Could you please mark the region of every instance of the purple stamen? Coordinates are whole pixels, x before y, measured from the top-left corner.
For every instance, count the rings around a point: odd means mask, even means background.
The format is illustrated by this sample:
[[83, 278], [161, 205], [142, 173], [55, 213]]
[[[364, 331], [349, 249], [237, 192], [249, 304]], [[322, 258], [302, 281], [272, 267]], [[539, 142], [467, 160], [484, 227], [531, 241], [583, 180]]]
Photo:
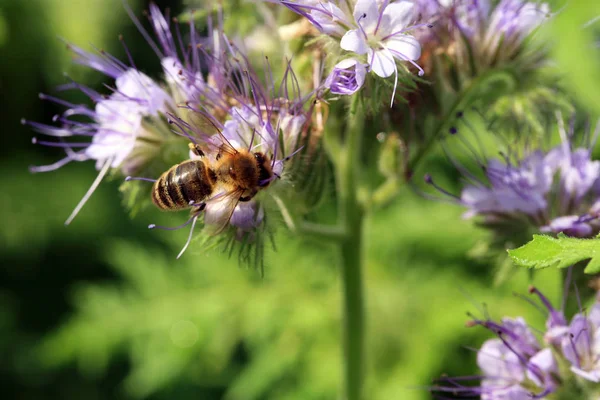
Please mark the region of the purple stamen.
[[178, 226], [172, 227], [167, 227], [154, 224], [150, 224], [147, 229], [158, 229], [172, 231], [178, 230], [188, 225], [194, 221], [197, 217], [198, 216], [194, 216], [186, 221], [186, 222]]
[[[376, 35], [379, 28], [382, 20], [383, 14], [389, 2], [389, 0], [385, 0], [381, 7], [379, 11], [379, 14], [377, 22], [376, 27], [374, 30], [373, 34]], [[386, 39], [381, 39], [384, 40]]]
[[67, 220], [66, 219], [65, 225], [69, 225], [73, 220], [97, 188], [108, 171], [110, 167], [113, 160], [112, 158], [106, 159], [102, 168], [98, 175], [84, 196], [81, 200], [77, 205]]
[[176, 258], [179, 259], [183, 254], [189, 245], [191, 241], [195, 225], [199, 215], [195, 215], [192, 219], [192, 222], [188, 238], [184, 246]]
[[544, 305], [550, 312], [554, 312], [555, 310], [552, 305], [550, 301], [535, 287], [534, 286], [530, 286], [529, 291], [529, 293], [534, 294], [538, 296], [540, 300]]
[[28, 170], [32, 173], [39, 173], [53, 171], [67, 164], [72, 161], [75, 161], [72, 157], [68, 156], [52, 164], [41, 166], [30, 166]]
[[443, 194], [456, 200], [460, 202], [461, 201], [460, 197], [457, 196], [451, 193], [444, 189], [440, 186], [435, 183], [431, 175], [430, 174], [426, 174], [424, 178], [424, 179], [426, 183], [431, 185], [437, 190]]
[[89, 143], [78, 143], [56, 142], [42, 141], [38, 140], [36, 137], [32, 137], [32, 144], [37, 144], [50, 147], [71, 147], [69, 148], [78, 147], [87, 147], [91, 144]]
[[367, 39], [368, 41], [368, 36], [366, 32], [363, 28], [360, 22], [362, 22], [360, 21], [368, 16], [366, 14], [362, 14], [356, 21], [356, 23], [359, 29], [362, 33], [366, 41]]
[[137, 28], [140, 33], [144, 38], [158, 57], [161, 59], [165, 57], [140, 22], [129, 5], [124, 0], [124, 6], [127, 13]]
[[425, 27], [431, 28], [433, 26], [428, 23], [421, 23], [423, 24], [418, 24], [407, 27], [400, 30], [392, 33], [388, 35], [381, 39], [381, 41], [385, 41], [389, 39], [395, 37], [393, 36], [404, 35], [406, 31], [407, 32], [411, 31], [418, 28]]
[[129, 182], [130, 181], [144, 181], [153, 183], [157, 181], [157, 179], [154, 179], [142, 177], [137, 177], [127, 176], [125, 179], [125, 181]]

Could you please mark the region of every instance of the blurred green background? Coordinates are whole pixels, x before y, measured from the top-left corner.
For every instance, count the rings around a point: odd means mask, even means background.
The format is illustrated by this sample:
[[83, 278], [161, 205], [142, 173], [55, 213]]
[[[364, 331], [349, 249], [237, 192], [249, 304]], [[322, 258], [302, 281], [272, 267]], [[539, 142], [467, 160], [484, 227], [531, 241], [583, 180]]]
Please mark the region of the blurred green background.
[[[38, 92], [53, 93], [54, 86], [66, 82], [65, 74], [102, 91], [103, 76], [72, 64], [61, 37], [89, 50], [91, 43], [125, 59], [117, 36], [122, 32], [136, 62], [150, 76], [159, 72], [159, 62], [129, 20], [119, 0], [0, 0], [0, 92], [2, 131], [0, 188], [0, 393], [3, 398], [28, 400], [51, 399], [336, 399], [340, 383], [340, 290], [335, 249], [319, 242], [290, 235], [282, 227], [277, 234], [277, 251], [268, 251], [265, 278], [215, 250], [205, 254], [192, 247], [181, 260], [174, 259], [188, 232], [148, 231], [147, 224], [167, 220], [158, 211], [146, 210], [130, 220], [120, 203], [117, 182], [104, 182], [70, 227], [62, 224], [96, 176], [93, 163], [71, 164], [52, 173], [30, 175], [27, 167], [57, 161], [59, 150], [31, 145], [32, 132], [20, 125], [20, 118], [48, 122], [61, 108], [38, 99]], [[486, 233], [459, 217], [463, 210], [448, 204], [426, 201], [407, 188], [391, 206], [373, 213], [368, 220], [366, 281], [368, 318], [367, 399], [428, 399], [427, 385], [440, 374], [469, 375], [476, 373], [475, 352], [464, 347], [477, 347], [490, 335], [482, 329], [464, 327], [467, 310], [480, 315], [483, 302], [496, 319], [504, 315], [527, 317], [533, 326], [543, 328], [544, 316], [512, 292], [526, 293], [530, 277], [520, 270], [501, 286], [492, 289], [493, 271], [491, 265], [468, 255], [486, 240]], [[458, 191], [458, 177], [441, 156], [432, 156], [426, 167], [445, 186]], [[557, 272], [550, 270], [535, 275], [534, 282], [557, 303], [561, 296]], [[155, 1], [161, 8], [171, 7], [173, 16], [185, 9], [181, 1]], [[148, 3], [128, 0], [138, 15]]]

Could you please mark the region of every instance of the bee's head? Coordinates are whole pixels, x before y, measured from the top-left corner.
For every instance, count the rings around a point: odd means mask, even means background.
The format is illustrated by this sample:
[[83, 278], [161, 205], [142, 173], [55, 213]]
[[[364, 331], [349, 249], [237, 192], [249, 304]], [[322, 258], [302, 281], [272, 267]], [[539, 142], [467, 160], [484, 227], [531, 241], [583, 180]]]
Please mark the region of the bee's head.
[[265, 187], [269, 185], [271, 181], [273, 176], [273, 172], [271, 166], [271, 161], [269, 157], [264, 154], [260, 152], [255, 152], [254, 155], [255, 159], [256, 159], [259, 171], [259, 180], [258, 187]]

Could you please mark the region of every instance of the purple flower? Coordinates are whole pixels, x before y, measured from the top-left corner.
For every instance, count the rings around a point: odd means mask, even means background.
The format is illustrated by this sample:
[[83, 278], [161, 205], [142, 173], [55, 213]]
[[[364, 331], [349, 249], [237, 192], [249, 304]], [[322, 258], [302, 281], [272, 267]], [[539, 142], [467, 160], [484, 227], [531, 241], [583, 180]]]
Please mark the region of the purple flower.
[[[529, 151], [520, 156], [506, 156], [501, 160], [492, 158], [484, 162], [487, 158], [485, 154], [478, 154], [474, 145], [466, 144], [473, 153], [475, 160], [481, 169], [480, 173], [475, 173], [451, 156], [452, 161], [468, 182], [462, 190], [460, 197], [455, 197], [437, 186], [429, 176], [427, 182], [469, 210], [463, 215], [467, 218], [478, 216], [483, 218], [484, 224], [494, 229], [499, 226], [520, 226], [526, 230], [528, 225], [535, 231], [554, 233], [562, 232], [570, 236], [589, 237], [600, 232], [600, 162], [591, 159], [591, 152], [589, 148], [572, 148], [573, 126], [570, 133], [563, 132], [562, 144], [548, 151], [538, 150]], [[453, 127], [452, 136], [459, 137], [462, 133]], [[507, 154], [520, 154], [512, 148]], [[468, 139], [460, 137], [463, 142]]]
[[571, 364], [571, 371], [577, 375], [591, 382], [600, 383], [600, 295], [598, 295], [596, 301], [587, 314], [582, 312], [574, 315], [569, 325], [562, 312], [554, 310], [548, 300], [536, 289], [532, 288], [530, 292], [538, 295], [545, 306], [549, 309], [550, 313], [547, 323], [547, 331], [544, 336], [546, 342], [559, 350], [567, 361]]
[[592, 307], [588, 314], [579, 313], [574, 316], [560, 343], [563, 355], [571, 364], [571, 371], [577, 375], [589, 381], [596, 383], [600, 383], [600, 297]]
[[367, 71], [366, 66], [355, 59], [350, 58], [342, 61], [335, 65], [331, 73], [326, 80], [325, 87], [328, 87], [331, 93], [342, 95], [351, 95], [358, 91], [364, 83]]
[[547, 331], [544, 335], [544, 342], [551, 345], [556, 345], [565, 333], [567, 328], [567, 324], [566, 319], [562, 310], [556, 310], [548, 299], [535, 287], [531, 286], [529, 292], [538, 296], [538, 297], [549, 313], [546, 323], [546, 327]]
[[502, 0], [494, 9], [489, 18], [487, 28], [483, 40], [482, 47], [486, 47], [491, 52], [501, 46], [502, 51], [507, 52], [513, 52], [521, 45], [522, 41], [543, 23], [548, 18], [550, 11], [548, 4], [528, 2], [521, 0]]
[[535, 215], [547, 207], [546, 195], [550, 189], [553, 172], [544, 161], [544, 155], [540, 152], [535, 152], [524, 159], [516, 165], [506, 164], [498, 160], [490, 160], [486, 168], [489, 186], [477, 185], [469, 185], [463, 189], [461, 196], [462, 203], [471, 209], [467, 212], [466, 217], [478, 214], [489, 213], [501, 213], [522, 212], [526, 214]]
[[[155, 32], [156, 44], [127, 7], [128, 12], [161, 61], [167, 86], [149, 77], [135, 68], [120, 61], [105, 52], [91, 53], [72, 45], [68, 47], [75, 55], [75, 62], [96, 70], [115, 80], [111, 94], [104, 95], [75, 82], [65, 85], [61, 89], [73, 89], [81, 91], [92, 101], [93, 106], [73, 104], [52, 96], [40, 95], [42, 99], [50, 100], [67, 108], [64, 112], [53, 119], [55, 126], [24, 120], [22, 121], [41, 134], [59, 139], [56, 141], [46, 141], [34, 139], [34, 143], [63, 148], [66, 154], [65, 158], [51, 165], [32, 167], [31, 172], [45, 172], [54, 170], [72, 161], [94, 160], [100, 173], [86, 194], [65, 223], [71, 222], [111, 168], [125, 175], [132, 174], [144, 167], [157, 153], [162, 143], [167, 139], [174, 136], [166, 126], [166, 113], [177, 113], [177, 103], [196, 99], [203, 84], [198, 56], [190, 56], [186, 49], [178, 49], [173, 38], [169, 23], [155, 5], [151, 3], [149, 18]], [[196, 37], [191, 24], [191, 46], [195, 49]], [[82, 138], [82, 142], [70, 142], [68, 138]], [[178, 53], [186, 54], [179, 58]], [[161, 119], [162, 123], [153, 123]]]
[[478, 396], [483, 400], [502, 400], [506, 399], [523, 400], [534, 398], [543, 398], [557, 389], [557, 383], [553, 376], [558, 373], [557, 363], [550, 348], [542, 348], [535, 336], [523, 318], [504, 318], [500, 324], [490, 320], [473, 320], [468, 326], [483, 326], [497, 334], [499, 338], [487, 340], [477, 352], [477, 364], [483, 374], [476, 377], [480, 382], [479, 386], [469, 386], [461, 383], [471, 378], [440, 378], [440, 384], [431, 388], [435, 392], [445, 392], [452, 393], [460, 397], [469, 397]]

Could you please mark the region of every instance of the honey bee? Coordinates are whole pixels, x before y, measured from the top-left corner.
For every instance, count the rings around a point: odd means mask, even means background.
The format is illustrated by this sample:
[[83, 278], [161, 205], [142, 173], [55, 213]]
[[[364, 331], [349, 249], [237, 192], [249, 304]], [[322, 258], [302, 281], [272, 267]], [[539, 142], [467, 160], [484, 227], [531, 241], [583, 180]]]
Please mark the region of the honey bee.
[[224, 142], [218, 149], [216, 157], [212, 160], [206, 156], [198, 144], [189, 143], [190, 151], [200, 158], [185, 161], [172, 167], [161, 175], [154, 183], [152, 190], [152, 201], [158, 208], [168, 211], [174, 211], [191, 208], [193, 214], [198, 214], [205, 209], [208, 202], [219, 201], [219, 207], [224, 207], [223, 212], [216, 213], [219, 219], [213, 220], [206, 220], [215, 216], [205, 215], [205, 224], [215, 226], [214, 234], [221, 232], [227, 225], [238, 202], [248, 202], [262, 189], [268, 186], [274, 177], [271, 158], [261, 152], [252, 152], [246, 149], [236, 149], [223, 138]]

